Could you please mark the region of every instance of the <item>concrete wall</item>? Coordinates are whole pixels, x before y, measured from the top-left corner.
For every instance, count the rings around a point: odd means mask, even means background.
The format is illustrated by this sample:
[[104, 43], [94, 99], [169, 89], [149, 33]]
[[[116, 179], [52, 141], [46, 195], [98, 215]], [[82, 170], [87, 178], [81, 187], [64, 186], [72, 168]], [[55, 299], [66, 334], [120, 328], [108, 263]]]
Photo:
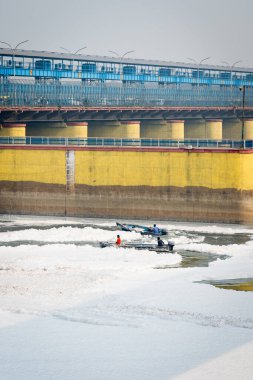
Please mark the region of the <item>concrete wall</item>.
[[[0, 213], [11, 213], [79, 216], [86, 217], [145, 218], [184, 220], [249, 223], [253, 221], [253, 152], [207, 151], [164, 150], [127, 148], [123, 149], [111, 148], [79, 148], [68, 150], [61, 148], [48, 149], [27, 147], [5, 148], [0, 149]], [[74, 176], [73, 183], [66, 177], [71, 171]]]
[[203, 119], [186, 119], [185, 122], [185, 139], [206, 139], [206, 121]]
[[39, 123], [33, 122], [35, 123], [28, 123], [26, 130], [26, 136], [36, 136], [55, 137], [86, 138], [88, 135], [88, 123], [84, 122], [71, 122], [65, 123], [61, 122], [57, 123], [58, 122]]
[[140, 137], [143, 138], [167, 139], [184, 139], [184, 121], [182, 120], [143, 120], [141, 123], [141, 128]]
[[242, 138], [242, 121], [238, 119], [224, 119], [222, 125], [222, 131], [223, 139], [236, 140], [241, 140]]
[[140, 139], [140, 122], [138, 121], [90, 121], [89, 124], [89, 128], [88, 137], [114, 138], [125, 138]]

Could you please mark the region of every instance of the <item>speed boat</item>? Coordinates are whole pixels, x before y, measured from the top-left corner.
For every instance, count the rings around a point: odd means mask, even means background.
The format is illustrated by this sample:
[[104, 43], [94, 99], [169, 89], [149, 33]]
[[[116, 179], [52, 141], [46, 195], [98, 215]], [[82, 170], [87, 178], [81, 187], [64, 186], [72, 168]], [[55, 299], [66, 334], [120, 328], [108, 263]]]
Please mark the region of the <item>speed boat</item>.
[[[168, 241], [168, 243], [163, 245], [164, 246], [158, 246], [158, 244], [147, 243], [133, 242], [127, 242], [123, 243], [118, 247], [121, 248], [133, 248], [137, 250], [144, 250], [155, 251], [158, 253], [169, 253], [173, 252], [174, 248], [174, 244], [175, 245], [173, 241]], [[115, 247], [115, 243], [109, 242], [100, 242], [99, 244], [101, 248], [110, 247]]]
[[122, 224], [117, 222], [116, 225], [123, 231], [133, 232], [132, 231], [139, 233], [143, 236], [153, 236], [155, 237], [168, 235], [168, 230], [164, 228], [158, 229], [158, 232], [154, 232], [153, 229], [153, 227], [144, 226], [140, 225], [128, 224]]

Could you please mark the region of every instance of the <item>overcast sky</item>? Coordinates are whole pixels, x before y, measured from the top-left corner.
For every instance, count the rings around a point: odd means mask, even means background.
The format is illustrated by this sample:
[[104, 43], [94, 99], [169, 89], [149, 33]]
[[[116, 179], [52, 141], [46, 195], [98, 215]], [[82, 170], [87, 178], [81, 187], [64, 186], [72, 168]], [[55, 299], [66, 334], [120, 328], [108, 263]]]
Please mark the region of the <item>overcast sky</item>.
[[29, 42], [23, 45], [24, 49], [59, 51], [61, 46], [74, 51], [86, 45], [85, 54], [111, 55], [108, 50], [117, 51], [120, 55], [131, 49], [135, 52], [127, 57], [189, 62], [188, 57], [199, 61], [207, 57], [212, 57], [205, 63], [220, 64], [222, 60], [232, 64], [239, 59], [243, 61], [239, 66], [253, 67], [253, 50], [252, 46], [253, 28], [253, 0], [105, 0], [0, 0], [0, 40], [7, 42], [14, 46], [21, 41], [29, 38]]

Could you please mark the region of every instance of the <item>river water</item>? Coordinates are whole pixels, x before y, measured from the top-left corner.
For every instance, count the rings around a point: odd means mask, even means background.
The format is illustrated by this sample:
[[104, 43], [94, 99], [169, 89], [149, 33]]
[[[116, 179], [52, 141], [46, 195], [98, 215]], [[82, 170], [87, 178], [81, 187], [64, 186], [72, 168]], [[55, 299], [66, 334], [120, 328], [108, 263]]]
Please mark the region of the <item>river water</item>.
[[[253, 368], [252, 360], [253, 338], [253, 305], [251, 287], [253, 275], [253, 228], [249, 226], [166, 222], [155, 221], [158, 225], [169, 229], [169, 239], [175, 241], [175, 252], [166, 254], [113, 247], [99, 248], [99, 241], [114, 241], [119, 232], [123, 241], [156, 242], [133, 232], [118, 231], [114, 220], [96, 219], [54, 218], [1, 215], [0, 220], [0, 335], [1, 342], [0, 355], [1, 372], [4, 380], [85, 379], [89, 380], [108, 379], [113, 380], [214, 379], [218, 378], [227, 379], [250, 378]], [[233, 283], [241, 284], [238, 292]], [[143, 221], [134, 221], [138, 224], [148, 224]]]

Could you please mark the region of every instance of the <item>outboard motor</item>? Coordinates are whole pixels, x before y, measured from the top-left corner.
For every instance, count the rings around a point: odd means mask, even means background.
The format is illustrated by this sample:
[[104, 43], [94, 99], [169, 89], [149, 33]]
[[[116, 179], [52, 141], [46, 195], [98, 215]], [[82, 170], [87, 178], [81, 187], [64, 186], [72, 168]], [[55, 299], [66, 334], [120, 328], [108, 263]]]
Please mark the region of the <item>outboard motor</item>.
[[168, 243], [169, 251], [172, 252], [174, 248], [175, 243], [172, 241], [168, 241]]

